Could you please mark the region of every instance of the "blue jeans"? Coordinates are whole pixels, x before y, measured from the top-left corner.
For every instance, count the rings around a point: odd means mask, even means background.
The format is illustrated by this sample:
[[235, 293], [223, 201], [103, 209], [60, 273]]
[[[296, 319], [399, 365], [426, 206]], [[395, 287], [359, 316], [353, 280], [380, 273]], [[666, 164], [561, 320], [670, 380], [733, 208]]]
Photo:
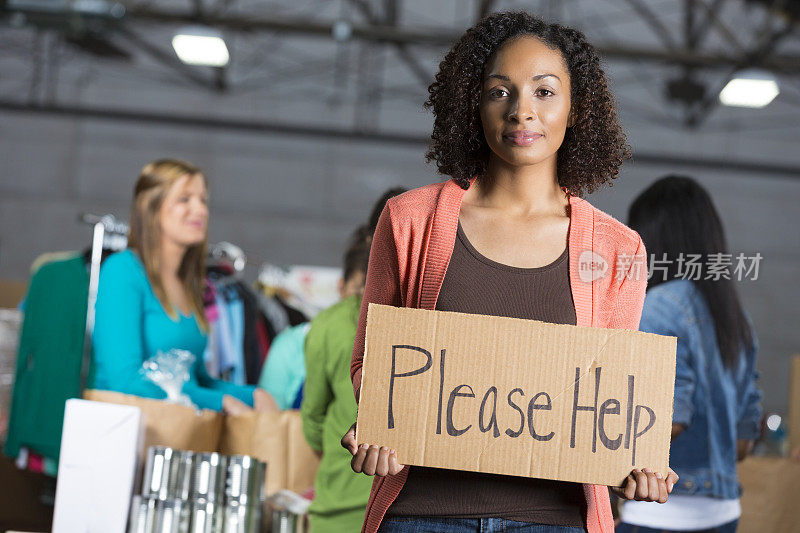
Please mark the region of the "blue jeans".
[[496, 533], [503, 532], [534, 533], [585, 533], [585, 528], [519, 522], [501, 518], [448, 518], [426, 517], [388, 517], [383, 520], [378, 533]]
[[[664, 529], [655, 529], [641, 526], [637, 526], [624, 523], [616, 527], [615, 532], [618, 533], [674, 533], [670, 530]], [[684, 533], [736, 533], [738, 523], [738, 519], [714, 528], [702, 530], [697, 530], [693, 532], [681, 532]]]

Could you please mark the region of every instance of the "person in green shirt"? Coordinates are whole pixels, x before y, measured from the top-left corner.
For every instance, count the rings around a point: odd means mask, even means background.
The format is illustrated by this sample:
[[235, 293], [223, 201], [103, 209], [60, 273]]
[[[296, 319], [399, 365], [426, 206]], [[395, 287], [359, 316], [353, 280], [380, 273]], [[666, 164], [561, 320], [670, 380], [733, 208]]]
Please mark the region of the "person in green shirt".
[[345, 255], [343, 292], [351, 294], [338, 303], [318, 314], [311, 324], [305, 345], [306, 378], [301, 409], [304, 435], [309, 445], [322, 456], [315, 482], [315, 497], [309, 509], [311, 533], [339, 533], [361, 531], [372, 481], [369, 477], [354, 473], [350, 467], [350, 454], [340, 444], [341, 435], [350, 427], [357, 413], [350, 375], [350, 363], [360, 309], [369, 254], [368, 232], [357, 232], [355, 240]]

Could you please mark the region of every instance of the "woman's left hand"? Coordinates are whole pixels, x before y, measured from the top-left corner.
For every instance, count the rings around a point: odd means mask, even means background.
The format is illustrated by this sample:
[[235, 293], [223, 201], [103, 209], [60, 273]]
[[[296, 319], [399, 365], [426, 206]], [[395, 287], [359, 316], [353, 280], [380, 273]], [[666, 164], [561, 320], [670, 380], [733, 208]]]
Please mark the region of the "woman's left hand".
[[655, 473], [648, 469], [636, 469], [632, 471], [626, 479], [622, 487], [610, 487], [611, 491], [620, 498], [627, 500], [645, 501], [665, 503], [675, 484], [679, 479], [676, 473], [670, 468], [665, 479], [661, 473]]
[[243, 415], [253, 410], [246, 404], [235, 397], [230, 395], [223, 395], [222, 410], [228, 415], [236, 416]]

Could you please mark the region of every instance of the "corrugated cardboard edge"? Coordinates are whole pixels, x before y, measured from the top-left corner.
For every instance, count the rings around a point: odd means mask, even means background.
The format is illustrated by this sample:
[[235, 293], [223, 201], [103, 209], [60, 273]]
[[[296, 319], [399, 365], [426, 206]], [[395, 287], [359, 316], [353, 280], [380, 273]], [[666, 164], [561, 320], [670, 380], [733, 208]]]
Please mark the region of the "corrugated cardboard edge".
[[[358, 398], [360, 399], [364, 386], [365, 375], [363, 371], [364, 365], [368, 356], [366, 347], [368, 346], [370, 330], [370, 323], [369, 319], [370, 313], [374, 306], [379, 305], [374, 303], [368, 303], [367, 318], [367, 324], [365, 329], [364, 352], [362, 355], [361, 382], [360, 382]], [[356, 443], [360, 445], [362, 443], [360, 437], [358, 426], [358, 401], [357, 404], [356, 433], [355, 435]]]

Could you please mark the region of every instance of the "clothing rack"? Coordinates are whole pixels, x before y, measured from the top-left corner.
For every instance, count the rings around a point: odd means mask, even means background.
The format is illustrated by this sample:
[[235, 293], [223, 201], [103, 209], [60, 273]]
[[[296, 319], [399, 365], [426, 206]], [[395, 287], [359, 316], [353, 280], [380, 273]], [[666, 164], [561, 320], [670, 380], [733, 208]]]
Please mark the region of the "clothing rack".
[[[341, 276], [341, 269], [330, 267], [307, 267], [300, 265], [284, 267], [266, 262], [260, 266], [257, 282], [265, 294], [270, 296], [274, 295], [279, 297], [288, 304], [304, 313], [307, 317], [312, 318], [319, 312], [337, 301], [339, 296], [336, 290], [337, 281]], [[316, 295], [304, 294], [302, 284], [298, 282], [304, 276], [303, 272], [310, 269], [315, 271], [329, 288], [330, 297], [326, 297], [322, 302]]]
[[103, 250], [121, 251], [127, 246], [127, 235], [130, 227], [124, 222], [118, 220], [110, 214], [100, 216], [83, 212], [79, 217], [79, 221], [93, 226], [93, 231], [90, 261], [89, 285], [86, 320], [86, 329], [84, 343], [84, 351], [81, 372], [81, 390], [87, 387], [89, 366], [91, 355], [91, 340], [95, 318], [95, 308]]
[[239, 247], [227, 241], [221, 241], [221, 242], [211, 245], [208, 252], [208, 258], [212, 264], [221, 262], [231, 265], [237, 275], [243, 271], [247, 263], [247, 258], [243, 250]]

